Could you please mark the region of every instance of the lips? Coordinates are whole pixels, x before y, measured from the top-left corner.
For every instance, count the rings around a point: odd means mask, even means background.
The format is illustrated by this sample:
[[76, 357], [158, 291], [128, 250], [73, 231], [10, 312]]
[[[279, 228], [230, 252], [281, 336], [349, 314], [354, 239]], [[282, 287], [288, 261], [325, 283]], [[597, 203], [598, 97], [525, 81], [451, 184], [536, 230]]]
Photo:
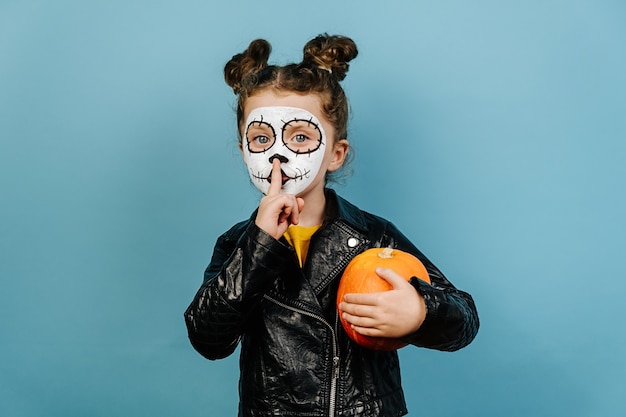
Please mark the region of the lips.
[[[298, 183], [303, 181], [309, 178], [311, 171], [309, 170], [303, 170], [297, 167], [296, 171], [298, 171], [291, 176], [290, 176], [281, 169], [281, 174], [282, 186], [283, 186], [292, 179], [294, 183]], [[265, 183], [267, 180], [267, 183], [271, 184], [271, 170], [269, 174], [261, 173], [262, 172], [255, 173], [250, 169], [250, 177], [254, 180], [259, 184]]]
[[[285, 185], [286, 182], [295, 178], [292, 178], [288, 176], [281, 170], [282, 178], [282, 185]], [[270, 174], [267, 178], [267, 180], [270, 184], [272, 182], [271, 177], [271, 172]]]

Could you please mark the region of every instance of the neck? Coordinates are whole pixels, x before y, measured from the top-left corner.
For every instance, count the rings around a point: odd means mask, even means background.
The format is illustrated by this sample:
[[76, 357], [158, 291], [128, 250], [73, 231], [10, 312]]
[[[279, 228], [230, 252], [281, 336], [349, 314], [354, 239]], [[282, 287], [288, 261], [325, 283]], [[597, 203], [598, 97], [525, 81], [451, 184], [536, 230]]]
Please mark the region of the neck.
[[326, 205], [326, 199], [323, 187], [320, 191], [319, 195], [311, 196], [312, 195], [302, 196], [304, 203], [302, 211], [300, 212], [299, 225], [304, 226], [315, 226], [323, 223]]

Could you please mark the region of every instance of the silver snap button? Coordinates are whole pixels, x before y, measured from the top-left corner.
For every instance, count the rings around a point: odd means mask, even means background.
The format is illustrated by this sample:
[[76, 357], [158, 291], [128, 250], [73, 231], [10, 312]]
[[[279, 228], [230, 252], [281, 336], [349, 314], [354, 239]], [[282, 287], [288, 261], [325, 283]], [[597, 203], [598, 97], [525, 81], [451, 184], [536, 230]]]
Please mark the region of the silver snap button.
[[347, 244], [348, 246], [352, 248], [357, 246], [359, 242], [357, 238], [352, 237], [348, 239]]

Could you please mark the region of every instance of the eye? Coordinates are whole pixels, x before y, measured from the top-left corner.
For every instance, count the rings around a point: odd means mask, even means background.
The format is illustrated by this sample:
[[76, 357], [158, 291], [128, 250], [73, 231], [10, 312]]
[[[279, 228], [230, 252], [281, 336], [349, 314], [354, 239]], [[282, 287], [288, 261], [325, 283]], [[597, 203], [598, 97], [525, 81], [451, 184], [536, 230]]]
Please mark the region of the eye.
[[263, 145], [270, 143], [271, 139], [266, 136], [265, 136], [259, 135], [261, 136], [256, 136], [253, 140], [257, 142], [258, 144]]
[[283, 127], [283, 144], [292, 151], [298, 154], [307, 154], [316, 151], [322, 143], [322, 134], [318, 126], [313, 122], [309, 120], [295, 119], [286, 123]]
[[297, 143], [303, 143], [310, 139], [307, 136], [303, 134], [299, 134], [295, 136], [294, 135], [293, 141]]
[[265, 152], [272, 147], [275, 141], [275, 133], [271, 125], [262, 121], [254, 121], [248, 125], [246, 132], [246, 138], [248, 150], [252, 153], [260, 153]]

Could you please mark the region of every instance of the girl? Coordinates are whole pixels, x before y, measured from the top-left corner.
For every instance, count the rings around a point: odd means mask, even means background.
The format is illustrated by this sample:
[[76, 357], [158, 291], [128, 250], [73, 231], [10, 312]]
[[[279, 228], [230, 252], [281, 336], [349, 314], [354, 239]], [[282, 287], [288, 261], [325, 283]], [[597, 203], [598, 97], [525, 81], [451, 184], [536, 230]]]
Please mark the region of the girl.
[[234, 56], [225, 67], [225, 80], [238, 96], [237, 118], [240, 137], [239, 146], [253, 184], [265, 195], [250, 219], [237, 224], [218, 239], [202, 285], [184, 315], [193, 348], [210, 360], [229, 356], [241, 341], [239, 416], [399, 416], [407, 414], [396, 351], [371, 351], [351, 342], [339, 322], [335, 299], [339, 280], [349, 260], [370, 247], [393, 247], [416, 255], [429, 271], [431, 286], [414, 277], [409, 282], [388, 268], [376, 272], [394, 286], [389, 292], [364, 295], [346, 294], [340, 308], [344, 317], [362, 335], [399, 338], [416, 346], [452, 351], [471, 343], [478, 330], [478, 317], [471, 295], [456, 289], [443, 275], [392, 223], [357, 208], [326, 187], [327, 177], [343, 166], [349, 151], [347, 136], [348, 103], [340, 82], [345, 77], [349, 62], [358, 55], [355, 43], [347, 37], [321, 35], [305, 44], [303, 62], [284, 66], [267, 65], [271, 46], [264, 40], [253, 41], [245, 52]]

